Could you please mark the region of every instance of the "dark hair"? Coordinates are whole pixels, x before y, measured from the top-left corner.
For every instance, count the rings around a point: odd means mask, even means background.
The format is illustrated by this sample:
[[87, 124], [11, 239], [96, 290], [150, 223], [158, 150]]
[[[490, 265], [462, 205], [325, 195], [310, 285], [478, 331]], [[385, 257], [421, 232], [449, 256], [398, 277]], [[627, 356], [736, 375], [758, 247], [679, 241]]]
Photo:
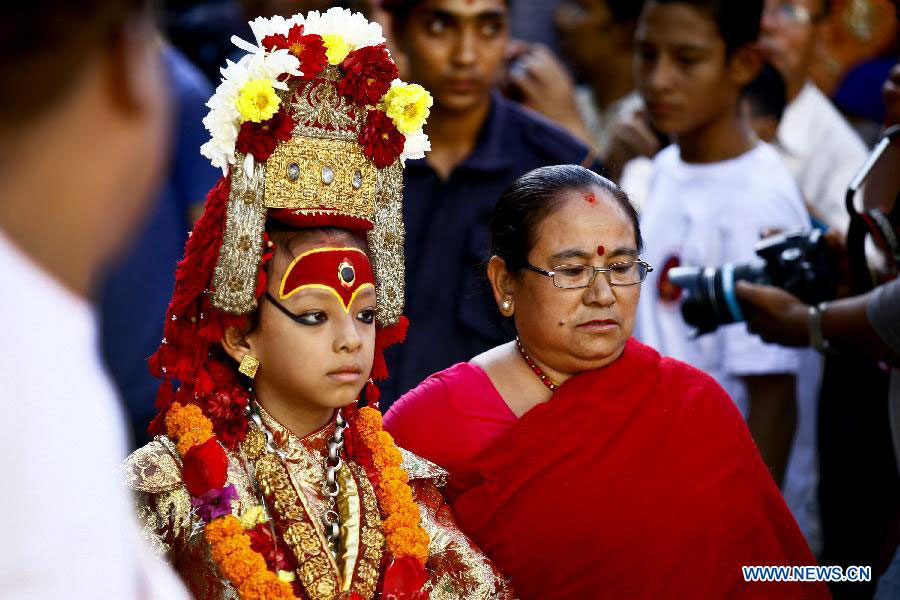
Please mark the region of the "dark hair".
[[744, 98], [749, 102], [752, 116], [771, 116], [780, 122], [787, 102], [787, 95], [785, 81], [781, 74], [770, 63], [765, 62], [759, 75], [749, 84], [745, 87], [742, 93]]
[[9, 127], [19, 127], [42, 114], [67, 95], [91, 60], [118, 32], [127, 19], [137, 14], [150, 15], [147, 0], [51, 0], [42, 2], [15, 2], [5, 4], [0, 14], [0, 97], [4, 97], [4, 111], [0, 118], [0, 124]]
[[491, 253], [502, 258], [510, 272], [515, 272], [527, 265], [527, 255], [535, 244], [538, 225], [562, 202], [562, 193], [571, 190], [588, 190], [593, 187], [599, 187], [613, 197], [627, 214], [634, 228], [636, 245], [639, 253], [643, 246], [637, 212], [624, 191], [611, 181], [586, 168], [576, 165], [556, 165], [535, 169], [521, 176], [502, 193], [495, 207], [491, 222]]
[[756, 41], [759, 36], [764, 3], [764, 0], [652, 0], [659, 4], [668, 4], [677, 3], [690, 5], [710, 15], [716, 24], [720, 35], [726, 45], [726, 55], [730, 57], [740, 48]]
[[[381, 0], [381, 8], [391, 16], [395, 31], [404, 29], [414, 8], [424, 0]], [[505, 4], [509, 7], [512, 3], [512, 0], [505, 0]]]
[[276, 251], [287, 255], [295, 259], [289, 247], [297, 240], [303, 240], [313, 237], [321, 237], [330, 238], [342, 236], [349, 236], [358, 244], [359, 248], [368, 254], [368, 247], [365, 235], [343, 228], [332, 226], [326, 226], [303, 228], [294, 227], [269, 217], [266, 224], [266, 230], [272, 240], [276, 242]]
[[616, 23], [623, 24], [635, 22], [639, 17], [644, 4], [644, 0], [606, 0], [607, 6], [613, 19]]

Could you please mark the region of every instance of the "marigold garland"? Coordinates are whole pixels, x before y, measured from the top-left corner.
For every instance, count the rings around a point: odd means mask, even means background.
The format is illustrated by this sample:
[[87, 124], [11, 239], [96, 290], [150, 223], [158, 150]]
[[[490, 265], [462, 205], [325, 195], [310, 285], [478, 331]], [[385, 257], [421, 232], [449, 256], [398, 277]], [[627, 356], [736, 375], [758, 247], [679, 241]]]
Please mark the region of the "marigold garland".
[[[243, 523], [235, 516], [229, 514], [213, 520], [205, 526], [204, 533], [210, 548], [211, 557], [224, 577], [236, 587], [242, 600], [287, 600], [295, 598], [292, 587], [267, 568], [265, 558], [251, 548], [251, 538], [245, 533]], [[183, 405], [176, 402], [169, 409], [164, 420], [169, 438], [177, 441], [178, 452], [184, 457], [193, 447], [203, 444], [213, 437], [213, 425], [198, 406], [191, 404]]]
[[402, 468], [402, 456], [390, 435], [382, 429], [382, 415], [377, 409], [366, 407], [359, 410], [356, 425], [359, 437], [373, 455], [373, 461], [380, 474], [379, 481], [375, 482], [375, 491], [379, 506], [386, 517], [383, 524], [388, 549], [395, 558], [411, 557], [417, 559], [423, 567], [428, 557], [429, 536], [420, 523], [421, 519], [420, 510], [413, 498], [412, 491], [408, 483], [408, 476]]
[[[367, 407], [359, 410], [354, 424], [359, 438], [371, 454], [378, 477], [373, 483], [380, 509], [385, 517], [383, 525], [387, 548], [395, 559], [415, 559], [423, 568], [428, 557], [429, 536], [421, 525], [421, 515], [408, 482], [408, 475], [402, 467], [402, 455], [389, 434], [383, 430], [381, 413], [375, 409]], [[236, 587], [242, 600], [281, 599], [285, 600], [295, 598], [291, 585], [283, 578], [269, 570], [263, 555], [252, 548], [252, 541], [244, 527], [261, 519], [263, 515], [252, 512], [240, 519], [230, 514], [211, 520], [204, 529], [205, 538], [210, 545], [210, 554], [222, 575]], [[203, 444], [213, 438], [213, 425], [197, 405], [173, 402], [165, 418], [165, 423], [169, 437], [176, 440], [179, 453], [184, 456], [193, 448]]]

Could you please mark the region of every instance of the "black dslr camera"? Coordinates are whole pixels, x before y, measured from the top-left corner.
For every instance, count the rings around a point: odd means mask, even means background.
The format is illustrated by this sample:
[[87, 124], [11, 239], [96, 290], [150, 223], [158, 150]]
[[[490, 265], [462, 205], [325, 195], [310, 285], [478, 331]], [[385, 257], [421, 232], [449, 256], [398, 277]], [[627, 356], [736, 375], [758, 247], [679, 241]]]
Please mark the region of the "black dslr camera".
[[687, 323], [697, 329], [697, 335], [713, 332], [718, 326], [743, 321], [745, 307], [735, 294], [735, 283], [740, 280], [780, 287], [812, 305], [835, 298], [835, 271], [826, 242], [820, 229], [809, 232], [794, 232], [776, 235], [763, 240], [754, 248], [760, 260], [745, 264], [728, 263], [719, 268], [703, 267], [675, 267], [668, 271], [669, 281], [687, 293], [681, 307], [682, 315]]

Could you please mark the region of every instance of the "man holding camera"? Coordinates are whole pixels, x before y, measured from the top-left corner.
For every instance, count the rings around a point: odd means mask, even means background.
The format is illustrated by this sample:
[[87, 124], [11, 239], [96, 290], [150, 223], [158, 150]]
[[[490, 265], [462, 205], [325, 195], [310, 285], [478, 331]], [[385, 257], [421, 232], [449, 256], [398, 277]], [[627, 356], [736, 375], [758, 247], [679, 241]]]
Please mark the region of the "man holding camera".
[[[888, 405], [896, 462], [900, 465], [900, 357], [900, 280], [895, 279], [867, 293], [813, 306], [809, 306], [788, 292], [772, 286], [763, 286], [740, 282], [736, 286], [736, 294], [748, 308], [747, 327], [768, 342], [797, 347], [812, 346], [824, 352], [841, 350], [852, 353], [864, 353], [893, 367], [891, 378]], [[896, 138], [873, 170], [867, 185], [865, 203], [867, 208], [877, 207], [889, 214], [894, 207], [900, 185], [900, 142]], [[900, 597], [900, 547], [879, 581], [875, 600]], [[883, 91], [889, 125], [900, 123], [900, 63], [894, 67]], [[870, 403], [878, 399], [864, 398]]]

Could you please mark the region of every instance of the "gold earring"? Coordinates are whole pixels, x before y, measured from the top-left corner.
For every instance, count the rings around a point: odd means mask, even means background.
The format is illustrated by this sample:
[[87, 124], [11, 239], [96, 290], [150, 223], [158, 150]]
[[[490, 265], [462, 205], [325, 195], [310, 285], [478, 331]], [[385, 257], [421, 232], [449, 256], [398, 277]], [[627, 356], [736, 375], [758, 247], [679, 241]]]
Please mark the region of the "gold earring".
[[245, 375], [251, 379], [255, 377], [259, 364], [259, 360], [250, 354], [245, 354], [242, 359], [239, 366], [239, 372]]
[[503, 312], [508, 312], [511, 310], [512, 306], [512, 301], [510, 298], [506, 298], [502, 301], [501, 306], [501, 308]]

